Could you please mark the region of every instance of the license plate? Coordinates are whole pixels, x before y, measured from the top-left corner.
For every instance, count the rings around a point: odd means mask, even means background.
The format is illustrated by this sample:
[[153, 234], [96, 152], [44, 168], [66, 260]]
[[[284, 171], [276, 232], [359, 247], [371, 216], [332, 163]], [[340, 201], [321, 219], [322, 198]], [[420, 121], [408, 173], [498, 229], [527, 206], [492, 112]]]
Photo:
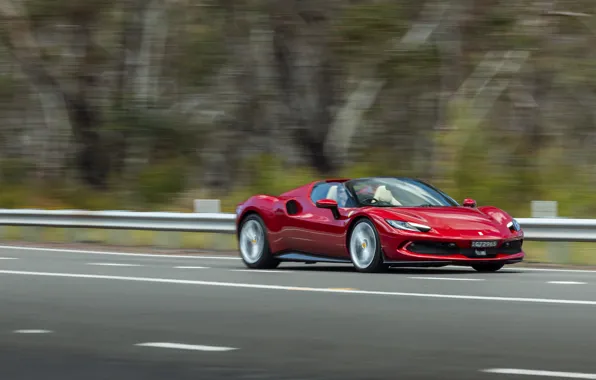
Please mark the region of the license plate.
[[492, 248], [497, 246], [498, 242], [496, 241], [473, 241], [471, 244], [472, 248]]

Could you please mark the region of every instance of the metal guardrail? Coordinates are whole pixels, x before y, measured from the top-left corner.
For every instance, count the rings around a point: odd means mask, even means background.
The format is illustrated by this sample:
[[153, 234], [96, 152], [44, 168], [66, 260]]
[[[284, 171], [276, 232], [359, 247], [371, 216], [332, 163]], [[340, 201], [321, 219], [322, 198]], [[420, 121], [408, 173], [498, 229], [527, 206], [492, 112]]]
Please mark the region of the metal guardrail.
[[[235, 214], [229, 213], [189, 213], [155, 212], [108, 211], [54, 210], [5, 209], [0, 211], [0, 225], [13, 226], [115, 229], [165, 231], [218, 233], [235, 234]], [[596, 242], [596, 219], [537, 218], [517, 218], [524, 231], [526, 240], [533, 241], [590, 242]]]
[[235, 214], [223, 213], [189, 213], [155, 212], [107, 211], [61, 210], [28, 210], [18, 209], [16, 210], [0, 210], [0, 225], [15, 226], [48, 227], [73, 228], [88, 228], [111, 229], [193, 232], [226, 233], [231, 234], [235, 233]]
[[596, 219], [579, 219], [557, 218], [517, 218], [524, 232], [525, 236], [525, 240], [532, 241], [572, 242], [596, 242]]

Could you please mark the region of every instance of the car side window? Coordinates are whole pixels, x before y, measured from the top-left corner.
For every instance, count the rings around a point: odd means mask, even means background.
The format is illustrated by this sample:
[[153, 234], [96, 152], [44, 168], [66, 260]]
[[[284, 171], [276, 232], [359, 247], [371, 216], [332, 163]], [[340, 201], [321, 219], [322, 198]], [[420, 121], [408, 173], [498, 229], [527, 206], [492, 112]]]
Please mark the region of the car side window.
[[321, 183], [316, 185], [315, 185], [311, 193], [311, 199], [313, 203], [315, 203], [320, 200], [328, 198], [327, 197], [327, 195], [331, 187], [331, 184], [327, 183]]
[[349, 194], [345, 187], [343, 183], [320, 183], [315, 186], [312, 191], [311, 195], [311, 199], [315, 204], [318, 200], [325, 199], [332, 199], [337, 201], [339, 207], [343, 208], [350, 207], [355, 207], [357, 203]]

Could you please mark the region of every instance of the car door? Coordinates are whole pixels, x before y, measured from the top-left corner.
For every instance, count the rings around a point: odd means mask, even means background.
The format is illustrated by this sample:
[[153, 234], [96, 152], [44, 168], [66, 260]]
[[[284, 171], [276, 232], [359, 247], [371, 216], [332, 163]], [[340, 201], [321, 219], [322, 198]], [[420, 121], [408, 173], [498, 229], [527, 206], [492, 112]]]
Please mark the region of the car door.
[[[345, 230], [352, 210], [348, 207], [349, 203], [343, 198], [338, 198], [338, 195], [345, 191], [342, 183], [321, 183], [314, 186], [308, 198], [303, 202], [301, 202], [302, 209], [300, 213], [291, 217], [293, 238], [291, 240], [291, 244], [298, 251], [315, 255], [319, 255], [335, 257], [347, 257], [345, 241]], [[316, 207], [316, 202], [322, 199], [333, 199], [338, 201], [340, 217], [339, 219], [335, 219], [331, 210]]]

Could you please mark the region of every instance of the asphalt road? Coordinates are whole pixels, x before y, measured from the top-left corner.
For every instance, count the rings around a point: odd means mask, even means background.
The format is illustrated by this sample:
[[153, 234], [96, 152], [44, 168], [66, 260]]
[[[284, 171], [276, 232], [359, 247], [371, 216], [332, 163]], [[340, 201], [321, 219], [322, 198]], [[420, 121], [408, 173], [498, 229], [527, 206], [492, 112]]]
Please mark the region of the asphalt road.
[[141, 256], [134, 254], [107, 254], [78, 251], [0, 247], [0, 379], [145, 379], [366, 379], [489, 379], [573, 378], [596, 379], [596, 272], [564, 270], [559, 271], [524, 269], [512, 266], [494, 274], [480, 274], [468, 269], [395, 269], [386, 274], [358, 274], [348, 266], [284, 264], [277, 271], [247, 272], [238, 258], [204, 256], [200, 257]]

